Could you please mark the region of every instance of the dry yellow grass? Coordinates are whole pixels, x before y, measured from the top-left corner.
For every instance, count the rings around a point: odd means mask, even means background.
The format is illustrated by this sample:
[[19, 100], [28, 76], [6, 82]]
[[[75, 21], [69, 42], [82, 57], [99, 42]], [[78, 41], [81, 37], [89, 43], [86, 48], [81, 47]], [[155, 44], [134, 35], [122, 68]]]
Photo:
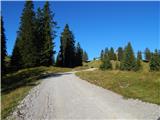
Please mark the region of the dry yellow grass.
[[[107, 89], [111, 90], [117, 93], [122, 95], [127, 98], [137, 98], [143, 101], [149, 102], [157, 104], [160, 104], [160, 72], [149, 72], [149, 67], [148, 63], [143, 63], [142, 61], [142, 68], [141, 70], [137, 72], [127, 71], [113, 70], [103, 71], [99, 70], [93, 71], [85, 71], [76, 73], [79, 77], [89, 82]], [[113, 66], [115, 62], [116, 61], [112, 61]]]

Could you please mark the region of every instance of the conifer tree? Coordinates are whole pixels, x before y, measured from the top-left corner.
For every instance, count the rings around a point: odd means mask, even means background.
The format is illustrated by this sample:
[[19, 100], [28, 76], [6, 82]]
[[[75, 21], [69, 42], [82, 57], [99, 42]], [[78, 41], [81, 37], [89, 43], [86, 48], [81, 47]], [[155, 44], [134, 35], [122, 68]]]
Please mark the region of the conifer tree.
[[17, 70], [23, 68], [22, 60], [22, 56], [20, 50], [20, 46], [19, 48], [20, 44], [19, 46], [20, 43], [18, 34], [16, 40], [14, 47], [11, 58], [11, 64], [12, 70]]
[[132, 47], [130, 41], [127, 46], [125, 48], [123, 58], [120, 65], [120, 69], [122, 70], [126, 70], [131, 71], [132, 70], [136, 70], [136, 61]]
[[76, 50], [76, 57], [75, 55], [76, 59], [75, 63], [76, 61], [76, 66], [82, 66], [82, 63], [83, 59], [82, 61], [83, 57], [82, 59], [83, 55], [83, 51], [79, 43], [77, 43]]
[[151, 57], [150, 64], [149, 62], [150, 70], [153, 71], [160, 71], [160, 59], [159, 54], [157, 48]]
[[102, 61], [102, 65], [101, 63], [100, 69], [105, 70], [111, 70], [112, 68], [112, 64], [111, 63], [108, 55], [105, 55], [103, 60]]
[[108, 48], [105, 48], [105, 53], [103, 54], [109, 54], [109, 52]]
[[[11, 61], [13, 61], [18, 60], [16, 61], [20, 63], [16, 63], [23, 66], [20, 67], [33, 67], [37, 65], [37, 60], [39, 59], [37, 55], [36, 40], [35, 33], [35, 14], [33, 10], [34, 9], [32, 1], [26, 1], [25, 4], [22, 14], [21, 19], [19, 31], [18, 36], [18, 40], [17, 38], [15, 46], [13, 54], [16, 50], [16, 57], [14, 53], [12, 56], [12, 58], [14, 58], [15, 59]], [[17, 57], [21, 56], [21, 59], [17, 58]], [[21, 54], [22, 55], [17, 55], [17, 54]]]
[[146, 61], [150, 61], [151, 57], [151, 53], [148, 47], [147, 49], [146, 47], [145, 52], [145, 59]]
[[118, 55], [118, 60], [121, 61], [123, 57], [123, 48], [121, 47], [119, 47], [117, 51], [118, 52], [117, 57]]
[[88, 55], [86, 51], [83, 51], [83, 62], [86, 62], [88, 59]]
[[43, 35], [44, 35], [43, 38], [44, 36], [43, 44], [44, 42], [43, 51], [41, 54], [42, 57], [41, 64], [46, 66], [53, 65], [53, 58], [54, 58], [53, 56], [55, 52], [54, 50], [53, 52], [54, 44], [53, 40], [56, 35], [54, 34], [56, 33], [55, 30], [52, 29], [56, 28], [57, 23], [53, 20], [54, 15], [50, 9], [49, 2], [47, 1], [44, 6], [43, 9], [43, 22], [44, 26], [43, 30], [44, 28]]
[[56, 66], [61, 67], [63, 66], [62, 55], [60, 50], [59, 52], [56, 59]]
[[61, 34], [60, 43], [61, 41], [60, 51], [62, 62], [62, 66], [65, 67], [74, 67], [76, 65], [75, 60], [75, 54], [76, 56], [75, 49], [75, 42], [73, 34], [70, 30], [68, 24], [66, 24], [66, 25], [63, 32]]
[[44, 65], [44, 59], [47, 59], [43, 57], [46, 57], [43, 55], [45, 50], [44, 47], [45, 42], [44, 31], [44, 17], [43, 10], [40, 8], [37, 9], [36, 18], [36, 27], [35, 25], [36, 31], [36, 35], [35, 33], [36, 37], [37, 41], [36, 40], [37, 54], [39, 55], [36, 55], [40, 58], [37, 60], [37, 65], [40, 66], [40, 65]]
[[137, 55], [137, 59], [142, 60], [142, 52], [140, 51], [138, 51]]
[[101, 49], [101, 52], [100, 59], [103, 60], [105, 54], [103, 49], [102, 51]]
[[5, 58], [7, 54], [6, 49], [6, 39], [4, 25], [3, 18], [1, 15], [1, 66], [2, 70], [1, 68], [2, 72], [2, 76], [5, 72], [6, 70], [6, 67]]
[[111, 47], [109, 52], [109, 56], [110, 60], [116, 60], [116, 54], [114, 53], [114, 49]]

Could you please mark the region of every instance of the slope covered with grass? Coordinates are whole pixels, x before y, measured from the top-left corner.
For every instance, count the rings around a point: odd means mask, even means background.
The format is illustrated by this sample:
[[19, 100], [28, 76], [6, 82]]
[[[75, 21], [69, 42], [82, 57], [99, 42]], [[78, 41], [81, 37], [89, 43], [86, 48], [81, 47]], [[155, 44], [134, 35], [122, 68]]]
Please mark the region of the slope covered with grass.
[[[142, 61], [142, 68], [141, 70], [137, 72], [129, 71], [111, 70], [105, 71], [98, 70], [94, 71], [84, 71], [76, 73], [79, 77], [89, 82], [107, 89], [111, 90], [117, 93], [122, 95], [127, 98], [137, 98], [143, 101], [149, 102], [151, 103], [160, 104], [160, 90], [159, 92], [160, 86], [160, 72], [150, 72], [149, 69], [148, 63], [143, 63]], [[115, 65], [115, 61], [112, 61], [113, 66]], [[96, 65], [98, 64], [97, 62]]]

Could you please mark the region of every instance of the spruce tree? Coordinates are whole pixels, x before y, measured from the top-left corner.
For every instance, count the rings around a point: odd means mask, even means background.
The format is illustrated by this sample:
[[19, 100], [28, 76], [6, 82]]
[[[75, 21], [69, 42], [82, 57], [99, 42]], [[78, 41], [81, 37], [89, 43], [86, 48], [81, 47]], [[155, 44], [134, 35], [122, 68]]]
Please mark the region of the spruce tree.
[[7, 54], [6, 49], [6, 39], [4, 25], [3, 18], [1, 15], [1, 66], [2, 70], [1, 68], [2, 72], [2, 76], [5, 72], [6, 70], [6, 67], [5, 58]]
[[37, 65], [39, 65], [37, 66], [44, 65], [44, 59], [46, 59], [44, 55], [44, 50], [45, 52], [44, 46], [45, 42], [45, 38], [44, 35], [45, 37], [44, 32], [44, 17], [43, 10], [40, 8], [37, 9], [36, 18], [36, 27], [35, 25], [36, 31], [36, 35], [35, 33], [36, 37], [37, 41], [36, 40], [37, 44], [36, 42], [37, 49], [37, 53], [39, 58], [37, 61]]
[[111, 63], [108, 55], [105, 55], [103, 61], [102, 59], [102, 63], [100, 67], [101, 70], [111, 70], [112, 68], [112, 63]]
[[19, 43], [20, 45], [19, 36], [17, 35], [16, 41], [14, 46], [11, 58], [11, 64], [12, 70], [17, 70], [23, 68], [22, 57], [22, 55], [20, 51], [20, 49], [19, 45], [20, 47]]
[[110, 60], [116, 60], [116, 54], [114, 53], [114, 49], [111, 47], [109, 52], [109, 56]]
[[130, 41], [127, 46], [125, 48], [123, 58], [120, 65], [120, 69], [122, 70], [126, 70], [131, 71], [132, 70], [136, 70], [136, 61], [132, 47]]
[[101, 50], [100, 59], [103, 60], [104, 56], [105, 55], [104, 50]]
[[54, 46], [54, 42], [52, 41], [56, 35], [54, 34], [56, 33], [54, 29], [54, 27], [55, 29], [57, 24], [53, 19], [54, 15], [50, 9], [50, 6], [48, 1], [47, 1], [44, 6], [43, 9], [43, 21], [44, 27], [43, 33], [44, 37], [43, 35], [44, 38], [43, 41], [44, 45], [43, 48], [43, 52], [41, 54], [41, 64], [46, 66], [53, 65], [53, 58], [54, 58], [53, 56], [55, 52], [54, 50], [53, 52]]
[[118, 52], [117, 57], [118, 55], [118, 60], [121, 61], [123, 57], [123, 48], [121, 47], [119, 47], [117, 51]]
[[109, 52], [108, 48], [105, 48], [105, 53], [103, 54], [108, 54]]
[[60, 52], [61, 56], [60, 54], [62, 61], [62, 66], [65, 67], [74, 67], [76, 65], [75, 60], [76, 56], [75, 58], [76, 54], [75, 47], [75, 42], [73, 34], [70, 30], [68, 24], [66, 24], [64, 30], [61, 34], [60, 43], [61, 43], [60, 48]]
[[137, 53], [137, 59], [142, 60], [142, 53], [143, 52], [139, 51]]
[[145, 59], [146, 61], [150, 61], [151, 57], [151, 53], [148, 47], [147, 49], [146, 47], [145, 52]]
[[76, 61], [76, 66], [82, 66], [82, 63], [83, 59], [82, 61], [83, 57], [83, 51], [79, 43], [77, 43], [76, 50], [76, 57], [75, 55], [76, 59], [75, 63]]
[[[34, 9], [32, 1], [26, 1], [25, 4], [22, 14], [21, 18], [19, 31], [18, 35], [18, 39], [16, 41], [15, 47], [16, 47], [14, 51], [18, 51], [16, 50], [18, 49], [19, 52], [16, 52], [16, 55], [16, 56], [12, 55], [12, 58], [16, 59], [14, 61], [19, 58], [16, 57], [18, 56], [22, 56], [21, 57], [20, 61], [16, 61], [20, 63], [16, 63], [22, 65], [21, 68], [28, 67], [33, 67], [37, 65], [37, 60], [39, 59], [37, 55], [36, 40], [35, 33], [36, 35], [35, 28], [35, 14], [33, 10]], [[17, 55], [17, 54], [21, 53], [20, 54], [22, 55]]]
[[59, 52], [56, 59], [56, 66], [61, 67], [63, 66], [62, 55], [60, 50]]
[[157, 48], [151, 57], [150, 64], [149, 62], [150, 70], [151, 71], [160, 71], [160, 58]]
[[86, 51], [83, 51], [83, 62], [86, 62], [88, 59], [88, 55]]

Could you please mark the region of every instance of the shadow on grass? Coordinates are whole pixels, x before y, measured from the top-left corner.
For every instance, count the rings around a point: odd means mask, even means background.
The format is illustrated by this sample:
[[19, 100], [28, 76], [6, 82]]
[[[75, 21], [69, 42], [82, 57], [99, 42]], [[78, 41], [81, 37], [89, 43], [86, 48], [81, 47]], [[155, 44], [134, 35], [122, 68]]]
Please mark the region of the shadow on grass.
[[39, 84], [39, 82], [38, 81], [46, 78], [53, 77], [58, 77], [62, 75], [72, 74], [70, 73], [47, 73], [44, 69], [35, 68], [31, 69], [27, 69], [23, 70], [10, 74], [9, 74], [2, 78], [2, 90], [1, 88], [2, 94], [7, 94], [12, 91], [18, 88], [28, 86], [35, 86]]

